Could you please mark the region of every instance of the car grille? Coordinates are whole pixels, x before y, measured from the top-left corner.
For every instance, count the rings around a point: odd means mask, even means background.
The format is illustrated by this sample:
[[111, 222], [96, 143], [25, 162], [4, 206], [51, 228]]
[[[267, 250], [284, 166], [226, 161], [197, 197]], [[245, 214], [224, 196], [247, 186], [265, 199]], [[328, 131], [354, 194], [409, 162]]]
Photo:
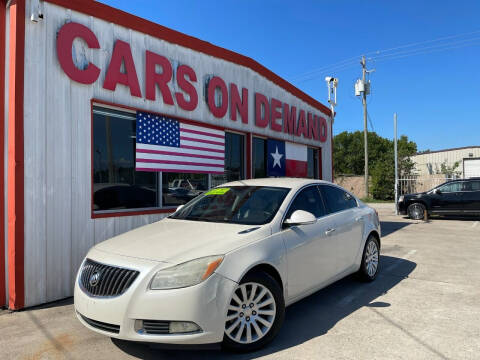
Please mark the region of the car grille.
[[142, 329], [144, 333], [149, 334], [156, 335], [165, 334], [169, 334], [169, 327], [170, 323], [169, 321], [147, 320], [143, 320], [143, 327]]
[[80, 282], [85, 292], [93, 296], [106, 297], [119, 296], [125, 292], [139, 275], [139, 271], [116, 267], [95, 262], [87, 258], [81, 270]]
[[79, 314], [84, 321], [91, 326], [100, 330], [104, 331], [118, 334], [120, 330], [120, 326], [118, 325], [106, 323], [91, 319], [86, 317], [79, 313]]

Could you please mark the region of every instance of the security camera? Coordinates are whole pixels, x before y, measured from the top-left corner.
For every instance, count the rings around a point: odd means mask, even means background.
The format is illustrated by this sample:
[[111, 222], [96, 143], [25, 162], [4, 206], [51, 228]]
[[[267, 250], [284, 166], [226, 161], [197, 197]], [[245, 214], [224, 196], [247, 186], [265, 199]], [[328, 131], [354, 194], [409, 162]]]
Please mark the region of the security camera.
[[329, 82], [331, 81], [335, 78], [327, 76], [326, 78], [325, 76], [325, 81], [328, 82]]

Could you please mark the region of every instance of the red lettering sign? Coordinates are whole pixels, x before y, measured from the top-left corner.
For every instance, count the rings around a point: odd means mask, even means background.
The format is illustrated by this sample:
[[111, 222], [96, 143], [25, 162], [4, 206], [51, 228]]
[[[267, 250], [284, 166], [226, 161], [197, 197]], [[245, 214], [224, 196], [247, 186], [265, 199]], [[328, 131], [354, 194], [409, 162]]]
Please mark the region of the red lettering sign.
[[[208, 84], [207, 96], [209, 109], [214, 116], [218, 118], [223, 118], [228, 110], [228, 92], [227, 87], [224, 81], [219, 77], [213, 77]], [[215, 99], [216, 89], [219, 89], [221, 92], [221, 102], [219, 106], [216, 106]]]
[[289, 105], [285, 103], [284, 102], [283, 109], [283, 118], [284, 132], [290, 134], [295, 134], [296, 110], [296, 106], [292, 106], [289, 113]]
[[[178, 107], [186, 111], [194, 111], [198, 105], [198, 93], [194, 85], [197, 81], [197, 76], [193, 68], [186, 65], [178, 66], [175, 78], [179, 91], [172, 94], [173, 67], [170, 59], [145, 49], [145, 99], [156, 102], [156, 90], [159, 89], [164, 104], [175, 105], [174, 98]], [[313, 139], [323, 143], [327, 141], [329, 131], [327, 121], [324, 117], [297, 108], [274, 98], [269, 99], [261, 93], [254, 93], [255, 126], [262, 128], [269, 126], [271, 130], [308, 139]], [[84, 84], [93, 84], [99, 77], [101, 69], [90, 62], [77, 66], [74, 62], [72, 56], [72, 47], [75, 39], [80, 38], [92, 49], [100, 49], [100, 45], [96, 36], [90, 29], [81, 24], [70, 22], [62, 26], [58, 33], [57, 40], [57, 55], [61, 68], [72, 80]], [[244, 125], [249, 123], [249, 93], [247, 88], [242, 88], [241, 96], [237, 84], [231, 82], [228, 87], [224, 80], [218, 76], [213, 76], [207, 85], [206, 97], [208, 108], [215, 118], [224, 118], [229, 110], [229, 119], [236, 122], [238, 112]], [[128, 87], [132, 96], [142, 97], [135, 65], [130, 46], [127, 42], [117, 40], [114, 46], [111, 59], [106, 72], [103, 88], [114, 92], [118, 84]], [[221, 94], [221, 100], [217, 107], [215, 95], [218, 90]]]
[[328, 137], [328, 126], [325, 118], [323, 117], [319, 117], [319, 129], [320, 127], [319, 138], [320, 142], [326, 142], [326, 141]]
[[241, 101], [238, 89], [236, 84], [232, 83], [230, 85], [230, 119], [236, 122], [237, 116], [237, 110], [242, 118], [242, 123], [248, 124], [248, 89], [242, 87], [242, 96]]
[[[155, 101], [156, 97], [156, 85], [159, 87], [165, 104], [174, 105], [173, 99], [168, 84], [172, 78], [172, 66], [167, 58], [146, 50], [146, 67], [145, 72], [146, 86], [146, 99]], [[162, 68], [162, 73], [157, 73], [156, 70], [157, 65]]]
[[[190, 83], [198, 81], [196, 75], [192, 68], [186, 65], [180, 65], [177, 69], [177, 83], [180, 88], [189, 96], [189, 100], [186, 99], [183, 93], [179, 92], [175, 92], [175, 97], [179, 106], [184, 110], [189, 111], [193, 111], [197, 107], [198, 101], [198, 96], [195, 87]], [[189, 82], [186, 78], [187, 75], [191, 82]]]
[[282, 131], [282, 124], [280, 124], [276, 121], [282, 118], [282, 114], [280, 110], [282, 109], [282, 102], [272, 97], [271, 102], [271, 120], [270, 125], [271, 129], [275, 131], [280, 132]]
[[296, 136], [298, 136], [299, 137], [303, 135], [305, 139], [306, 138], [308, 137], [308, 131], [306, 123], [305, 115], [305, 111], [304, 110], [300, 110], [297, 127]]
[[[108, 68], [103, 86], [106, 89], [115, 91], [117, 83], [129, 87], [131, 96], [142, 97], [134, 62], [129, 44], [121, 40], [117, 40], [114, 47], [110, 64]], [[121, 72], [122, 62], [125, 68], [125, 73]]]
[[255, 125], [259, 127], [266, 128], [269, 122], [269, 105], [268, 100], [263, 94], [259, 93], [255, 93]]
[[97, 37], [95, 35], [90, 29], [83, 25], [76, 23], [66, 23], [60, 30], [57, 36], [56, 51], [57, 49], [57, 57], [62, 68], [67, 75], [74, 81], [84, 84], [93, 84], [98, 78], [101, 70], [96, 66], [89, 62], [85, 69], [81, 69], [77, 68], [72, 59], [72, 46], [75, 38], [80, 38], [85, 41], [89, 48], [94, 49], [99, 49], [100, 47]]

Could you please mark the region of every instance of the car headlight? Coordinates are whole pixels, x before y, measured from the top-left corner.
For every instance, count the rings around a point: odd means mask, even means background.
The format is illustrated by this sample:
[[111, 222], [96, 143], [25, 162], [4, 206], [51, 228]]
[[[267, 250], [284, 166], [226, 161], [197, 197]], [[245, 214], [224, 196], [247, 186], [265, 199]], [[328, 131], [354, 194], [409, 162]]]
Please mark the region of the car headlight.
[[193, 260], [158, 271], [153, 278], [150, 284], [150, 289], [155, 290], [172, 289], [192, 286], [200, 283], [212, 275], [215, 270], [216, 270], [223, 260], [223, 255], [214, 255]]
[[398, 198], [398, 202], [403, 202], [404, 200], [404, 196], [402, 195]]

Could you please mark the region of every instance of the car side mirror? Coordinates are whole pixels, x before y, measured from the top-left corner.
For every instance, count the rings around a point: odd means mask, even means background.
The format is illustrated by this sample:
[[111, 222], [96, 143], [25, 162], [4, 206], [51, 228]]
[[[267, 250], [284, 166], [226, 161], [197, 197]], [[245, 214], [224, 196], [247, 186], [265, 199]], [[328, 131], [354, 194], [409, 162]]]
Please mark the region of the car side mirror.
[[434, 191], [434, 194], [441, 195], [442, 193], [440, 189], [434, 189], [433, 193]]
[[185, 205], [180, 205], [176, 208], [176, 212], [183, 208], [184, 206]]
[[303, 210], [297, 210], [292, 213], [292, 214], [290, 218], [284, 221], [284, 225], [287, 227], [313, 224], [317, 221], [316, 217], [311, 213]]

